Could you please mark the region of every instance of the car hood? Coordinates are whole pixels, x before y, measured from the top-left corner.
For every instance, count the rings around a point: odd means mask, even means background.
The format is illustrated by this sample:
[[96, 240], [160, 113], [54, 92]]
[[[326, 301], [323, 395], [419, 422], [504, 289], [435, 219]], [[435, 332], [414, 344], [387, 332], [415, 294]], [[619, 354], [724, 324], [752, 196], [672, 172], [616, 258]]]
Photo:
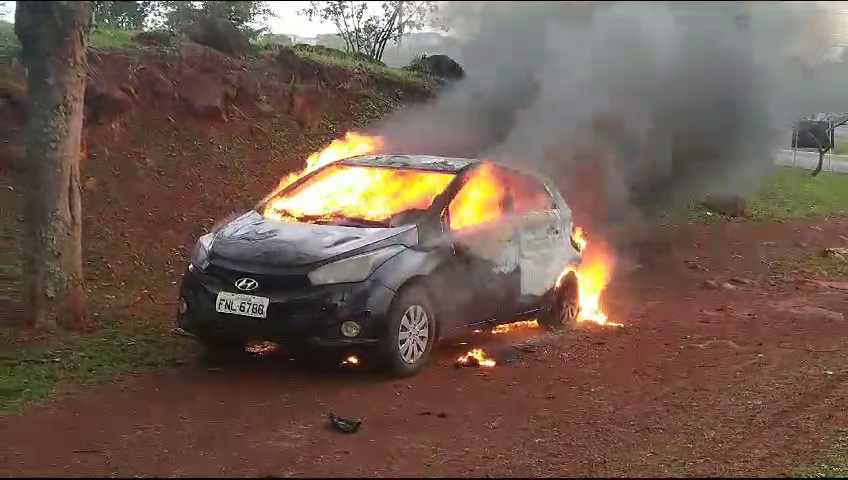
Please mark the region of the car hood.
[[285, 268], [305, 266], [344, 256], [361, 253], [392, 244], [405, 244], [410, 246], [416, 242], [415, 225], [387, 228], [366, 228], [286, 222], [265, 218], [257, 212], [252, 211], [226, 224], [217, 234], [211, 248], [211, 263], [239, 264], [245, 266], [253, 265], [263, 270], [276, 267]]

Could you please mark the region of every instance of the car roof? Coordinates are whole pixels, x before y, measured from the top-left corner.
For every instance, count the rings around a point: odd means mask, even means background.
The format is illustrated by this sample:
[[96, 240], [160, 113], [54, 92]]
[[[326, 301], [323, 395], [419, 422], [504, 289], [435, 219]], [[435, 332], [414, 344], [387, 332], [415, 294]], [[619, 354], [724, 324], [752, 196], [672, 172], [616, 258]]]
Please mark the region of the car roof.
[[425, 170], [457, 173], [466, 168], [472, 165], [482, 163], [480, 160], [463, 158], [451, 158], [428, 155], [366, 155], [346, 159], [339, 161], [338, 164], [353, 166], [375, 167]]
[[497, 161], [452, 157], [444, 157], [432, 155], [416, 155], [368, 155], [353, 157], [339, 161], [340, 165], [408, 169], [414, 169], [458, 173], [466, 168], [484, 163], [489, 163], [502, 168], [515, 171], [533, 177], [544, 184], [548, 180], [545, 175], [522, 166], [509, 164]]

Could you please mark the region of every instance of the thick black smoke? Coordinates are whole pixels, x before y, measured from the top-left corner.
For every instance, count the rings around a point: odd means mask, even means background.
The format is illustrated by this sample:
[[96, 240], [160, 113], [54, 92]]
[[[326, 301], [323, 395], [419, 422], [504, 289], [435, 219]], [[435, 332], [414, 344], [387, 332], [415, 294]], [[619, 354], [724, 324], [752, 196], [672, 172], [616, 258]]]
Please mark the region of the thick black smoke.
[[394, 115], [378, 128], [390, 151], [486, 158], [532, 166], [558, 179], [578, 220], [615, 238], [610, 228], [628, 224], [629, 218], [645, 218], [708, 193], [748, 193], [773, 166], [771, 150], [786, 138], [787, 127], [806, 109], [813, 108], [808, 62], [828, 46], [830, 20], [814, 2], [797, 4], [784, 2], [448, 2], [443, 11], [464, 43], [460, 60], [468, 76], [428, 105]]

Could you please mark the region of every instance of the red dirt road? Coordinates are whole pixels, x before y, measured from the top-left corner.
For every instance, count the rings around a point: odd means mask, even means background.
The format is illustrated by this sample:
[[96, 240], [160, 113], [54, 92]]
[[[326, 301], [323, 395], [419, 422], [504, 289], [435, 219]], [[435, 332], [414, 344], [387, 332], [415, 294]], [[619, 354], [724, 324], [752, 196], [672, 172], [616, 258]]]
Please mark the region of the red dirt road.
[[[432, 476], [780, 475], [819, 456], [848, 424], [843, 406], [848, 399], [848, 356], [845, 352], [848, 324], [837, 315], [787, 310], [774, 302], [805, 304], [848, 315], [847, 293], [832, 289], [798, 289], [788, 280], [772, 281], [764, 274], [769, 263], [784, 255], [843, 243], [848, 221], [786, 225], [730, 224], [669, 232], [669, 244], [644, 255], [642, 268], [630, 277], [618, 279], [607, 294], [609, 316], [627, 325], [620, 329], [591, 328], [561, 337], [532, 333], [533, 340], [516, 361], [487, 370], [453, 368], [450, 361], [469, 346], [442, 346], [435, 363], [417, 378], [390, 382], [354, 371], [319, 376], [293, 370], [282, 362], [261, 359], [208, 372], [196, 362], [85, 392], [0, 422], [0, 475], [293, 476]], [[330, 411], [364, 420], [358, 433], [347, 435], [328, 430], [326, 416]], [[705, 277], [723, 280], [736, 276], [756, 281], [737, 290], [710, 290], [699, 285]], [[519, 340], [511, 335], [477, 338], [473, 343], [501, 353]], [[683, 260], [694, 260], [710, 272], [688, 269]]]

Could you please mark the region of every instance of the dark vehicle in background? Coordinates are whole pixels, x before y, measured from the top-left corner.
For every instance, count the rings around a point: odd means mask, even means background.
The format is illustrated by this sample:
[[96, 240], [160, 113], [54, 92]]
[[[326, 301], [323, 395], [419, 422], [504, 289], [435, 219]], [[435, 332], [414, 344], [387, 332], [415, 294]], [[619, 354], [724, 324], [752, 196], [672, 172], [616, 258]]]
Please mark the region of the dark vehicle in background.
[[209, 348], [232, 347], [243, 349], [249, 342], [272, 341], [295, 355], [320, 350], [340, 356], [356, 354], [403, 377], [417, 373], [427, 363], [436, 340], [464, 330], [534, 318], [549, 329], [565, 328], [576, 322], [579, 306], [577, 279], [573, 273], [562, 276], [567, 267], [578, 265], [581, 259], [570, 210], [553, 183], [543, 177], [499, 164], [476, 160], [425, 156], [371, 155], [345, 159], [318, 169], [272, 195], [255, 208], [198, 239], [181, 284], [177, 320], [179, 326]]

